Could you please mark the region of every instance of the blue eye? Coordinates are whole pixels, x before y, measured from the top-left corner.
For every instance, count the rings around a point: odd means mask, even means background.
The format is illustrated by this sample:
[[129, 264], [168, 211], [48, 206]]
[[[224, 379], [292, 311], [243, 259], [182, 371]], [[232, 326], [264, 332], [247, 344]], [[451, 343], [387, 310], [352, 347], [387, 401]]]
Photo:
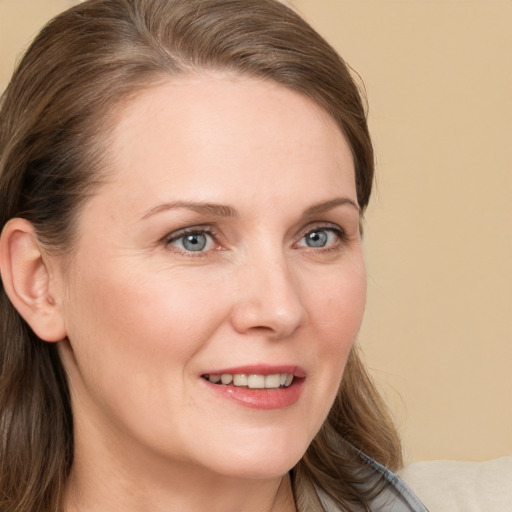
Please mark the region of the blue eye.
[[169, 244], [185, 251], [192, 252], [199, 252], [211, 249], [213, 245], [213, 240], [211, 235], [207, 233], [203, 232], [188, 232], [176, 237], [169, 241]]
[[338, 229], [331, 228], [318, 228], [320, 229], [315, 229], [305, 234], [302, 239], [299, 245], [306, 246], [312, 248], [323, 248], [334, 245], [342, 236]]
[[327, 244], [328, 240], [328, 235], [326, 231], [317, 230], [319, 231], [315, 231], [308, 233], [305, 237], [306, 244], [310, 247], [323, 247]]

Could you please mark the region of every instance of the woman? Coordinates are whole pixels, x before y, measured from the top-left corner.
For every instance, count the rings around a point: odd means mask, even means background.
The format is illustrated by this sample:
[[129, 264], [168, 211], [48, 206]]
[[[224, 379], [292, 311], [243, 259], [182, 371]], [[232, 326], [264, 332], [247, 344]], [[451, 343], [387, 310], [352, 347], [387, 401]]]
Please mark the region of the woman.
[[194, 510], [245, 511], [426, 510], [391, 470], [401, 465], [400, 445], [394, 427], [353, 346], [364, 310], [365, 278], [359, 223], [370, 196], [374, 159], [360, 96], [342, 60], [307, 24], [286, 7], [272, 0], [89, 0], [53, 19], [30, 47], [3, 96], [0, 117], [0, 193], [1, 211], [0, 267], [2, 279], [1, 497], [1, 511]]

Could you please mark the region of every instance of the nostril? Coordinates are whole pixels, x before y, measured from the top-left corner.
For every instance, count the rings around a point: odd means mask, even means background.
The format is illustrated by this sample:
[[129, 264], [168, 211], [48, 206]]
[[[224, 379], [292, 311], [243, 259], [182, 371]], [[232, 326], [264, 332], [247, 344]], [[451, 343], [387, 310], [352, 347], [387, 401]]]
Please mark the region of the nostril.
[[256, 334], [260, 334], [265, 335], [273, 332], [274, 331], [272, 328], [264, 326], [255, 326], [250, 328], [251, 331]]
[[257, 273], [253, 265], [251, 272], [240, 276], [237, 300], [231, 313], [231, 321], [234, 328], [237, 332], [271, 337], [277, 339], [288, 337], [307, 322], [308, 315], [300, 293], [300, 288], [290, 274], [288, 269], [273, 265], [271, 270], [267, 265], [263, 272]]

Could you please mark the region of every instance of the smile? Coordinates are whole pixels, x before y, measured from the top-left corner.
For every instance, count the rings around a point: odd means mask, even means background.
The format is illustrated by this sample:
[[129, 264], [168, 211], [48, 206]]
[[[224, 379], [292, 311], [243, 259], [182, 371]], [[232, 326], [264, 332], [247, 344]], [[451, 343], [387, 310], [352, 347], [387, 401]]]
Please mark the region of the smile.
[[286, 388], [290, 386], [294, 379], [294, 374], [282, 373], [269, 375], [255, 374], [230, 374], [224, 373], [222, 374], [213, 374], [203, 375], [202, 377], [212, 383], [225, 386], [246, 387], [252, 389], [271, 389]]

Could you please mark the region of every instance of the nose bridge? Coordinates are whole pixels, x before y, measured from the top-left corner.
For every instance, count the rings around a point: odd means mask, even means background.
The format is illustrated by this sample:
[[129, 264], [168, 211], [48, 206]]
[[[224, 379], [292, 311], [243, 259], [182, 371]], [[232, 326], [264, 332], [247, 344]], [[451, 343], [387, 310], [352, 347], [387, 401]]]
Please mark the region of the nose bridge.
[[257, 332], [266, 334], [276, 338], [288, 337], [307, 320], [307, 312], [303, 302], [299, 281], [294, 273], [282, 247], [269, 249], [268, 247], [254, 252], [241, 263], [238, 293], [233, 315], [233, 323], [237, 332]]

